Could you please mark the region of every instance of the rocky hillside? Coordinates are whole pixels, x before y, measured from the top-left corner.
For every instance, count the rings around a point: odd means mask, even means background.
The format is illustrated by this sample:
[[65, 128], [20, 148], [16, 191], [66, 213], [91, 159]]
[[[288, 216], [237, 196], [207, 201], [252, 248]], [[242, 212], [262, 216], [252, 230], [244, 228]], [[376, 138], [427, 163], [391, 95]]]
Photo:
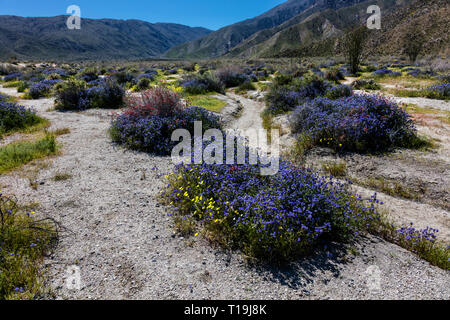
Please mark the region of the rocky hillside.
[[173, 48], [164, 55], [171, 58], [208, 58], [217, 57], [229, 54], [234, 55], [233, 51], [247, 42], [251, 42], [250, 47], [254, 44], [266, 39], [277, 32], [293, 24], [298, 23], [319, 12], [329, 9], [336, 10], [340, 8], [355, 5], [365, 0], [339, 0], [335, 1], [327, 0], [290, 0], [255, 18], [246, 20], [223, 28], [205, 37]]
[[157, 57], [172, 47], [182, 43], [195, 40], [208, 34], [212, 31], [202, 28], [194, 28], [182, 25], [161, 23], [152, 24], [147, 22], [136, 20], [120, 20], [104, 19], [100, 20], [88, 19], [82, 19], [81, 30], [69, 30], [66, 25], [67, 16], [61, 16], [45, 18], [26, 18], [14, 16], [0, 16], [0, 60], [14, 56], [24, 59], [38, 59], [42, 60], [55, 59], [61, 60], [102, 59], [129, 59]]

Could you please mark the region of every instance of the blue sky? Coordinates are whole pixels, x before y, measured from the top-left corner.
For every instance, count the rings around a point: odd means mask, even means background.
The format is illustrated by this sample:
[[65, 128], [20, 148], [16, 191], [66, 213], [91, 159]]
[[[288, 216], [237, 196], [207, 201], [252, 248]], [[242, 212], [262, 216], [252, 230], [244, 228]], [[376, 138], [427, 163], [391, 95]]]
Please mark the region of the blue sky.
[[81, 16], [87, 18], [139, 19], [150, 22], [169, 22], [183, 24], [190, 26], [200, 26], [215, 30], [227, 25], [256, 16], [286, 1], [286, 0], [171, 0], [123, 0], [119, 1], [89, 0], [0, 0], [0, 15], [13, 15], [31, 17], [65, 15], [68, 5], [78, 5], [81, 9]]

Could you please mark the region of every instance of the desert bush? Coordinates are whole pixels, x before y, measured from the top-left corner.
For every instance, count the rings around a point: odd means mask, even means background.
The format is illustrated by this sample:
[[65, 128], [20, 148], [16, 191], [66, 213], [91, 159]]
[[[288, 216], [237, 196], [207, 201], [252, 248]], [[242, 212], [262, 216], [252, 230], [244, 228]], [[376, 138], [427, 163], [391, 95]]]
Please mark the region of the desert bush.
[[340, 80], [344, 80], [345, 78], [341, 71], [338, 69], [333, 69], [325, 72], [324, 77], [326, 80], [335, 82], [339, 82]]
[[18, 104], [5, 101], [2, 101], [2, 97], [0, 94], [0, 136], [5, 133], [22, 129], [36, 125], [41, 123], [42, 119], [38, 117], [34, 111]]
[[0, 64], [0, 76], [4, 76], [9, 74], [18, 72], [19, 70], [17, 66], [9, 64], [5, 64], [4, 63]]
[[83, 110], [87, 108], [88, 104], [88, 99], [86, 91], [87, 87], [86, 83], [84, 81], [72, 78], [62, 83], [58, 84], [55, 88], [56, 93], [55, 106], [56, 109], [61, 111], [72, 110]]
[[48, 253], [57, 237], [57, 228], [55, 224], [52, 220], [48, 219], [37, 218], [33, 211], [29, 212], [21, 209], [15, 199], [0, 192], [0, 241], [1, 245], [0, 256], [0, 300], [15, 300], [36, 299], [39, 295], [43, 293], [42, 272], [40, 269], [42, 258]]
[[348, 97], [352, 95], [353, 93], [353, 91], [351, 87], [346, 85], [338, 85], [330, 88], [326, 91], [325, 96], [330, 99], [336, 99], [344, 97]]
[[360, 90], [358, 89], [373, 90], [380, 90], [381, 88], [382, 87], [378, 84], [372, 79], [357, 79], [359, 80], [355, 80], [352, 84], [353, 89]]
[[136, 85], [136, 89], [139, 91], [142, 91], [150, 88], [151, 86], [151, 82], [152, 80], [148, 78], [144, 77], [143, 77], [139, 79]]
[[92, 87], [87, 89], [86, 95], [88, 100], [89, 100], [88, 105], [89, 108], [101, 108], [114, 109], [122, 107], [125, 94], [125, 90], [113, 79], [104, 79], [98, 86]]
[[107, 79], [95, 80], [91, 84], [95, 85], [89, 88], [83, 80], [71, 79], [59, 84], [55, 88], [56, 97], [55, 104], [56, 109], [61, 111], [74, 110], [78, 111], [90, 108], [107, 108], [111, 109], [118, 108], [122, 106], [125, 93], [124, 89], [113, 79]]
[[50, 95], [53, 86], [62, 81], [60, 80], [45, 80], [32, 84], [30, 88], [29, 88], [26, 96], [32, 99], [38, 99], [42, 97], [46, 97]]
[[128, 148], [161, 155], [169, 155], [172, 149], [177, 143], [171, 141], [171, 135], [174, 130], [183, 128], [188, 130], [194, 135], [194, 121], [202, 121], [203, 130], [207, 130], [211, 128], [220, 128], [219, 118], [203, 108], [194, 107], [184, 108], [180, 98], [177, 94], [165, 88], [158, 88], [144, 92], [141, 98], [135, 98], [128, 102], [128, 109], [118, 116], [112, 122], [110, 132], [111, 137], [114, 142], [125, 145]]
[[239, 86], [240, 85], [249, 79], [249, 75], [245, 74], [243, 70], [238, 67], [234, 66], [227, 66], [225, 67], [220, 69], [216, 71], [216, 75], [219, 79], [225, 86], [226, 88], [235, 87]]
[[203, 94], [211, 92], [225, 93], [224, 86], [218, 77], [210, 72], [207, 72], [203, 74], [189, 74], [183, 77], [180, 83], [186, 93], [191, 94]]
[[295, 167], [287, 162], [281, 160], [279, 172], [272, 176], [261, 176], [259, 165], [178, 165], [175, 171], [168, 176], [169, 185], [163, 196], [177, 209], [175, 216], [198, 221], [199, 226], [203, 227], [209, 238], [227, 247], [241, 250], [245, 255], [266, 262], [280, 263], [312, 252], [319, 246], [331, 240], [345, 241], [353, 238], [357, 232], [367, 228], [378, 219], [374, 204], [376, 200], [369, 204], [349, 194], [345, 184], [333, 183], [329, 179], [323, 178], [305, 169]]
[[307, 135], [313, 140], [314, 144], [328, 146], [336, 150], [342, 150], [362, 152], [373, 151], [384, 151], [396, 146], [405, 147], [416, 138], [416, 131], [414, 123], [409, 115], [395, 103], [381, 96], [373, 95], [355, 95], [344, 99], [334, 100], [323, 98], [317, 98], [298, 107], [290, 116], [290, 122], [293, 132]]
[[256, 90], [256, 88], [254, 84], [250, 81], [246, 81], [240, 85], [239, 86], [236, 91], [237, 92], [244, 92], [249, 91]]
[[308, 77], [296, 78], [288, 85], [279, 85], [275, 83], [271, 86], [265, 98], [267, 107], [266, 109], [270, 114], [274, 115], [286, 112], [292, 110], [297, 106], [310, 99], [314, 99], [316, 97], [324, 96], [331, 85], [329, 82], [325, 81], [321, 78], [314, 76], [306, 76]]
[[156, 88], [147, 90], [137, 95], [127, 97], [126, 102], [126, 108], [125, 113], [135, 118], [143, 118], [156, 115], [164, 117], [173, 115], [180, 112], [183, 108], [181, 97], [176, 93], [164, 87], [158, 87]]
[[90, 82], [94, 80], [98, 79], [98, 74], [96, 68], [90, 67], [91, 68], [86, 68], [80, 72], [79, 77], [81, 79], [85, 81], [86, 82]]
[[112, 77], [121, 85], [123, 85], [127, 83], [133, 83], [135, 78], [135, 77], [132, 73], [124, 71], [123, 71], [115, 73]]

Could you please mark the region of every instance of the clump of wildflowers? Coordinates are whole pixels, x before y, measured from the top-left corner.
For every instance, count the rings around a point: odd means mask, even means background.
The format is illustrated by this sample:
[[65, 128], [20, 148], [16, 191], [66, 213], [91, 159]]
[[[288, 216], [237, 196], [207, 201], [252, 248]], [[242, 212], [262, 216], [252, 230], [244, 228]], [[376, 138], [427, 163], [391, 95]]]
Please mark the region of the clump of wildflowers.
[[220, 239], [228, 245], [242, 250], [248, 255], [264, 260], [274, 262], [286, 261], [296, 256], [307, 254], [323, 241], [331, 239], [348, 239], [354, 237], [357, 232], [368, 228], [379, 219], [374, 205], [378, 202], [374, 196], [367, 204], [359, 196], [351, 196], [347, 190], [347, 184], [342, 184], [320, 176], [306, 169], [296, 167], [285, 161], [281, 161], [279, 172], [272, 176], [260, 176], [258, 165], [180, 165], [167, 178], [169, 182], [168, 189], [164, 195], [171, 204], [177, 208], [179, 215], [193, 218], [203, 225], [213, 238]]
[[35, 111], [28, 109], [23, 106], [10, 102], [2, 101], [2, 96], [0, 96], [0, 138], [2, 133], [9, 133], [7, 132], [23, 129], [40, 123], [43, 120], [36, 115]]
[[184, 128], [194, 135], [194, 121], [201, 121], [203, 130], [207, 130], [213, 128], [220, 128], [220, 124], [219, 117], [213, 114], [205, 109], [197, 107], [191, 107], [185, 108], [179, 95], [164, 87], [144, 91], [140, 96], [127, 98], [127, 109], [112, 121], [110, 132], [113, 141], [124, 145], [128, 148], [161, 155], [170, 155], [174, 146], [178, 143], [170, 141], [173, 130]]
[[382, 151], [395, 146], [405, 146], [416, 133], [414, 124], [410, 116], [395, 103], [379, 95], [355, 95], [350, 97], [334, 100], [323, 98], [318, 98], [298, 106], [290, 117], [291, 129], [296, 133], [308, 135], [315, 144], [329, 146], [337, 150], [344, 150], [365, 152], [366, 151]]

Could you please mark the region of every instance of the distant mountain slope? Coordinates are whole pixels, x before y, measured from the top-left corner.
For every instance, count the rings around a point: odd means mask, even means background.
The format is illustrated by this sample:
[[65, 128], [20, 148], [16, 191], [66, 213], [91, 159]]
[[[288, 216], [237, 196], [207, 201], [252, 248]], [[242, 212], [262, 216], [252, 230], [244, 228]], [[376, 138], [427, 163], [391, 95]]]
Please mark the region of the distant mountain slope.
[[[279, 27], [267, 30], [242, 43], [231, 51], [227, 56], [234, 57], [290, 57], [328, 55], [332, 55], [337, 52], [339, 42], [345, 30], [357, 24], [365, 24], [369, 15], [366, 10], [369, 5], [376, 4], [380, 6], [382, 15], [381, 22], [382, 30], [372, 30], [369, 34], [367, 47], [370, 54], [393, 55], [401, 55], [403, 51], [403, 40], [408, 29], [413, 25], [417, 25], [425, 41], [423, 53], [434, 54], [450, 52], [450, 42], [448, 30], [450, 29], [450, 2], [446, 0], [382, 0], [374, 1], [370, 0], [354, 5], [341, 8], [337, 10], [330, 9], [318, 11], [305, 18], [306, 12], [288, 21]], [[301, 22], [295, 24], [296, 20]]]
[[302, 21], [317, 12], [329, 9], [337, 9], [349, 6], [365, 1], [366, 0], [290, 0], [255, 18], [246, 20], [223, 28], [204, 37], [194, 41], [177, 46], [171, 49], [163, 55], [172, 58], [209, 58], [222, 56], [228, 54], [248, 41], [250, 41], [254, 44], [267, 39], [275, 33], [291, 25]]
[[450, 55], [450, 1], [446, 0], [416, 0], [410, 2], [396, 10], [391, 10], [384, 18], [381, 32], [373, 33], [369, 42], [371, 49], [375, 54], [398, 55], [403, 53], [403, 41], [409, 29], [414, 26], [422, 34], [424, 41], [424, 45], [422, 51], [423, 54], [435, 54]]
[[157, 57], [172, 47], [207, 35], [213, 31], [202, 28], [194, 28], [176, 24], [158, 23], [154, 24], [137, 20], [88, 19], [84, 18], [81, 23], [81, 30], [69, 30], [66, 26], [67, 16], [62, 16], [43, 18], [28, 18], [13, 16], [0, 16], [0, 58], [7, 58], [14, 55], [20, 58], [35, 59], [60, 59], [69, 60], [92, 59], [127, 59]]
[[165, 55], [170, 58], [206, 58], [222, 56], [244, 40], [259, 31], [271, 28], [281, 24], [305, 10], [315, 5], [316, 0], [290, 0], [255, 18], [246, 20], [223, 28], [203, 38], [175, 47], [168, 51]]
[[367, 8], [371, 5], [376, 4], [381, 8], [382, 16], [382, 21], [384, 21], [384, 15], [393, 10], [398, 10], [398, 0], [366, 0], [359, 3], [350, 3], [346, 6], [324, 8], [322, 7], [314, 7], [300, 14], [277, 27], [260, 32], [243, 42], [228, 53], [228, 56], [235, 57], [284, 57], [310, 55], [333, 54], [335, 50], [335, 46], [336, 38], [339, 38], [347, 28], [357, 24], [363, 24], [368, 19]]

